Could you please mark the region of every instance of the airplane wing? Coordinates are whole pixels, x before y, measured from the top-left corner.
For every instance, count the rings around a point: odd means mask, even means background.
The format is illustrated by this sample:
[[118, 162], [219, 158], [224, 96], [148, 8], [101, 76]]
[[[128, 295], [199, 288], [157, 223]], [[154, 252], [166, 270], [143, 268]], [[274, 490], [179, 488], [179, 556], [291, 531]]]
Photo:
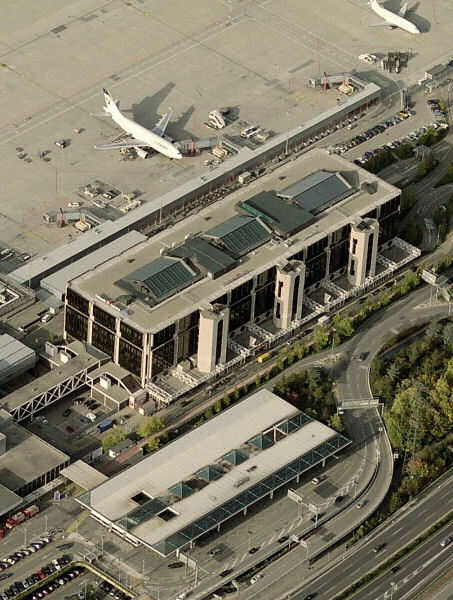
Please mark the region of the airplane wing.
[[95, 145], [95, 149], [101, 149], [99, 150], [108, 149], [115, 149], [128, 148], [145, 147], [149, 147], [149, 143], [137, 141], [129, 141], [127, 142], [120, 142], [116, 143], [104, 144]]
[[162, 138], [164, 134], [169, 121], [171, 117], [173, 112], [171, 108], [169, 108], [166, 114], [163, 115], [156, 124], [155, 126], [151, 131], [157, 135], [161, 136]]
[[392, 27], [396, 26], [392, 23], [387, 21], [383, 21], [375, 24], [368, 25], [368, 27], [382, 27], [384, 26], [388, 27]]
[[399, 12], [398, 11], [398, 15], [404, 18], [407, 10], [408, 4], [407, 2], [403, 4]]

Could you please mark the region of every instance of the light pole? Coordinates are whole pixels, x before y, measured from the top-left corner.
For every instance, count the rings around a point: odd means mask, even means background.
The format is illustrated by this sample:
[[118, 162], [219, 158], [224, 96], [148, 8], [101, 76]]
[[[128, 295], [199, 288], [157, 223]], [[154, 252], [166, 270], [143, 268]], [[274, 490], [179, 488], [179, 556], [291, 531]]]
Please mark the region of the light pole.
[[48, 532], [48, 515], [45, 515], [45, 533], [47, 536]]
[[287, 128], [286, 139], [285, 152], [285, 156], [289, 155], [288, 154], [289, 140], [289, 119], [290, 115], [288, 110], [287, 113]]
[[145, 576], [145, 559], [143, 559], [142, 564], [142, 575], [144, 579]]
[[24, 531], [23, 529], [24, 535], [24, 546], [27, 546], [27, 527], [24, 527]]
[[334, 328], [332, 328], [332, 336], [331, 355], [331, 376], [333, 371], [334, 355], [334, 345], [335, 333], [338, 331]]
[[356, 499], [357, 491], [357, 486], [358, 482], [356, 478], [355, 478], [353, 482], [354, 484], [354, 500]]
[[248, 531], [248, 551], [250, 551], [251, 547], [251, 537], [253, 534], [253, 532], [252, 531]]

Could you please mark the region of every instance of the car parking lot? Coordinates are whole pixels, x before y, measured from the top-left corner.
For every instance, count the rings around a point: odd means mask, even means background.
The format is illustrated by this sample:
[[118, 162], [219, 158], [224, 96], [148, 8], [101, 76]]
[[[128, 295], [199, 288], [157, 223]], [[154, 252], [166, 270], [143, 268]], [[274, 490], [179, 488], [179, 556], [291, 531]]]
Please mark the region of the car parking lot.
[[49, 432], [53, 429], [57, 435], [68, 437], [72, 437], [88, 429], [91, 424], [99, 419], [103, 418], [110, 412], [106, 407], [88, 396], [80, 393], [69, 398], [66, 398], [42, 411], [42, 414], [36, 416], [34, 421], [45, 427]]

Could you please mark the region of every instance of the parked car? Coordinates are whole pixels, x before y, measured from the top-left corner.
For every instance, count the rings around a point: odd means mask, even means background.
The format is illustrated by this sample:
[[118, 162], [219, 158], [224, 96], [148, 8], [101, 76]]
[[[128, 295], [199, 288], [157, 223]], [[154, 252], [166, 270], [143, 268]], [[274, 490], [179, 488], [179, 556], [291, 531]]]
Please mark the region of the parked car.
[[74, 428], [73, 427], [68, 425], [67, 427], [66, 425], [66, 431], [71, 434], [75, 432]]
[[256, 583], [262, 579], [264, 578], [264, 573], [260, 572], [262, 573], [258, 573], [251, 578], [250, 580], [250, 584], [252, 585]]
[[365, 506], [366, 502], [366, 500], [361, 500], [356, 504], [356, 508], [359, 509], [360, 509]]

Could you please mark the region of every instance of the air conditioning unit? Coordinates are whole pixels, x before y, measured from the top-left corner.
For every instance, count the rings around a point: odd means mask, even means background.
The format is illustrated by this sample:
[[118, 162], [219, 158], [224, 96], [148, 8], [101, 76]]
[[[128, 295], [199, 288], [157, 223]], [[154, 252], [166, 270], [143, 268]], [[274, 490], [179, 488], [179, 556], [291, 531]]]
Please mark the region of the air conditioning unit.
[[104, 375], [101, 375], [99, 379], [100, 386], [105, 389], [107, 389], [107, 390], [111, 388], [112, 383], [110, 378]]
[[50, 342], [47, 341], [45, 344], [45, 353], [50, 356], [52, 357], [56, 357], [58, 353], [58, 349], [55, 345]]
[[71, 355], [65, 352], [60, 352], [60, 356], [59, 357], [61, 362], [64, 363], [68, 363], [71, 359]]

